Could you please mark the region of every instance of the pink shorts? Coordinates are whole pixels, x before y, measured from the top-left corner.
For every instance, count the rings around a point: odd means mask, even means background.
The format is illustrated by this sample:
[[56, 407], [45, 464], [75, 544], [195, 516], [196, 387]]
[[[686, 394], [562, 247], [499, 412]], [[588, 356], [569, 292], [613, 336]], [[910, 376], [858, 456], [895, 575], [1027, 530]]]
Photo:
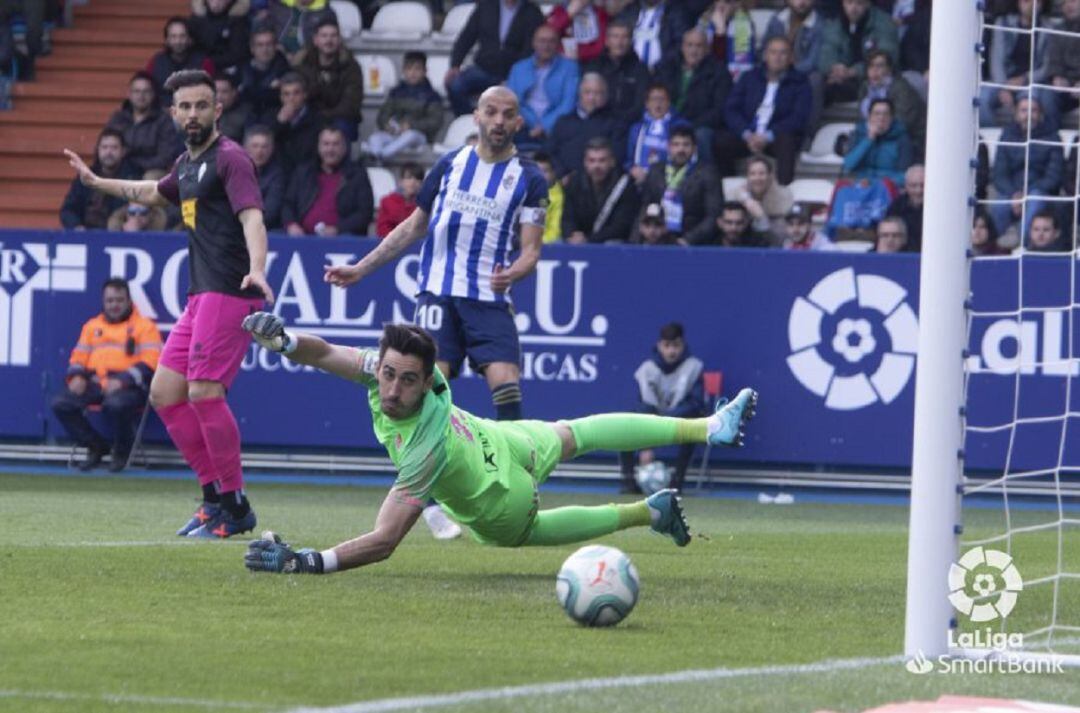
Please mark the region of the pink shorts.
[[167, 338], [160, 360], [161, 364], [185, 376], [188, 381], [199, 380], [218, 382], [228, 389], [238, 372], [250, 342], [250, 334], [241, 328], [242, 319], [264, 306], [263, 298], [240, 297], [214, 292], [206, 292], [189, 296], [183, 313]]

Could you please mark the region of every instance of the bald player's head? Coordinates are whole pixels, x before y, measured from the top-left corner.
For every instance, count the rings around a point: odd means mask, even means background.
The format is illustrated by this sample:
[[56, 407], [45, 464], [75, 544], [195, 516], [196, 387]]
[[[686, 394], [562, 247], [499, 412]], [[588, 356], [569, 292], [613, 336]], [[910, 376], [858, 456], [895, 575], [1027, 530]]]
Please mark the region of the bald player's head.
[[496, 154], [504, 153], [512, 144], [514, 135], [520, 130], [523, 120], [520, 115], [518, 97], [510, 90], [503, 86], [493, 86], [482, 93], [474, 116], [479, 129], [479, 144], [483, 150]]

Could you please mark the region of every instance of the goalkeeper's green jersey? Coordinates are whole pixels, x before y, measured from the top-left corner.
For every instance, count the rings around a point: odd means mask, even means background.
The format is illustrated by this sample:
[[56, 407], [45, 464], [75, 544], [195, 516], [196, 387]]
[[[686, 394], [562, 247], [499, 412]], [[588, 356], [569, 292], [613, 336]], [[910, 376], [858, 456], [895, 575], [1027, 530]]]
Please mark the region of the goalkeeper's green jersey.
[[359, 352], [360, 368], [357, 381], [369, 388], [369, 402], [375, 435], [386, 449], [399, 474], [393, 487], [420, 507], [433, 498], [445, 507], [457, 521], [472, 528], [482, 538], [506, 544], [526, 529], [536, 509], [536, 482], [544, 480], [558, 461], [560, 441], [550, 425], [539, 422], [497, 422], [477, 417], [453, 405], [449, 385], [439, 369], [434, 370], [434, 387], [426, 394], [420, 411], [407, 419], [390, 419], [381, 411], [376, 376], [378, 351], [363, 348]]

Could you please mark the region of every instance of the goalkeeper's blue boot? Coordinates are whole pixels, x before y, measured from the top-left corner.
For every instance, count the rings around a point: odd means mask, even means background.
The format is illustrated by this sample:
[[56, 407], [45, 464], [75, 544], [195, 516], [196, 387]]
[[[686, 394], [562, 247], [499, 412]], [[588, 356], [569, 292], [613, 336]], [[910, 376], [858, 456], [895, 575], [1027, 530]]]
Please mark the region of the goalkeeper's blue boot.
[[669, 536], [674, 540], [677, 546], [684, 547], [690, 542], [691, 536], [688, 525], [681, 507], [681, 501], [674, 489], [665, 489], [657, 492], [646, 499], [652, 518], [651, 528], [655, 532]]
[[743, 445], [744, 434], [741, 429], [743, 424], [754, 416], [758, 398], [757, 392], [749, 388], [743, 388], [731, 402], [724, 399], [718, 402], [716, 411], [708, 420], [708, 444], [732, 447], [739, 447]]
[[256, 525], [256, 515], [252, 509], [242, 518], [235, 518], [226, 509], [221, 509], [218, 516], [187, 534], [187, 538], [212, 539], [222, 539], [253, 530]]
[[212, 503], [202, 502], [186, 524], [175, 533], [179, 536], [186, 536], [194, 530], [216, 518], [220, 512], [220, 505], [216, 503]]

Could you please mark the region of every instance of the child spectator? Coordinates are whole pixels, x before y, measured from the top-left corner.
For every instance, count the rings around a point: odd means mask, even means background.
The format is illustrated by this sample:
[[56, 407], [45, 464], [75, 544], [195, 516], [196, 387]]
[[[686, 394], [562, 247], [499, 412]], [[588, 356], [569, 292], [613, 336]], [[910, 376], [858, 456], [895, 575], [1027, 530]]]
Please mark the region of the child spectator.
[[416, 163], [410, 163], [402, 166], [397, 190], [388, 194], [381, 199], [377, 210], [376, 233], [381, 238], [385, 238], [395, 227], [406, 219], [417, 208], [416, 198], [419, 192], [424, 176], [424, 169]]
[[441, 98], [433, 88], [426, 74], [426, 54], [416, 51], [405, 53], [402, 81], [392, 89], [379, 111], [376, 122], [379, 129], [368, 138], [369, 151], [378, 159], [384, 162], [404, 150], [419, 149], [434, 139], [443, 122], [443, 107]]

